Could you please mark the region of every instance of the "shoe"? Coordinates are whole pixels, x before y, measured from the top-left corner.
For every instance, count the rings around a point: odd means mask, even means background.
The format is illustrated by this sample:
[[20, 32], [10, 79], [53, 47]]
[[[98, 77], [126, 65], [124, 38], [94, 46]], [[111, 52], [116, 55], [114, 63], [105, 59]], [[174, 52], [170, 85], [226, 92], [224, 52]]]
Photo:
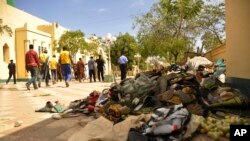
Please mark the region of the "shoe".
[[30, 86], [27, 82], [25, 85], [26, 85], [28, 91], [29, 89], [30, 91]]
[[66, 87], [69, 87], [69, 83], [67, 81], [66, 83]]

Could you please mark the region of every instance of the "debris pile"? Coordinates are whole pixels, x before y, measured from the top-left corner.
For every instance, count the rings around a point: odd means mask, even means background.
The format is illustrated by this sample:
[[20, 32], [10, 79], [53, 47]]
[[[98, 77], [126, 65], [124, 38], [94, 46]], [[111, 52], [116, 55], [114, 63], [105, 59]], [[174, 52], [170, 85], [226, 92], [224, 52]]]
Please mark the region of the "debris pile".
[[[250, 113], [249, 109], [250, 105], [250, 101], [246, 95], [242, 94], [239, 90], [229, 87], [219, 76], [225, 72], [225, 66], [220, 62], [215, 67], [215, 71], [211, 71], [211, 62], [206, 60], [202, 62], [197, 62], [191, 60], [184, 66], [172, 65], [166, 68], [162, 67], [155, 70], [137, 74], [134, 78], [130, 78], [111, 85], [109, 89], [105, 89], [101, 92], [94, 91], [86, 98], [78, 100], [72, 101], [66, 109], [71, 111], [65, 113], [83, 113], [87, 115], [94, 115], [97, 120], [104, 117], [108, 120], [113, 122], [114, 126], [124, 122], [130, 117], [148, 114], [151, 118], [139, 122], [141, 126], [134, 128], [130, 128], [128, 133], [126, 129], [127, 138], [121, 140], [135, 141], [160, 140], [183, 140], [188, 138], [192, 138], [195, 134], [205, 134], [217, 141], [221, 137], [229, 137], [228, 129], [230, 124], [245, 124], [249, 123], [248, 119], [243, 117], [249, 117]], [[196, 72], [190, 74], [188, 70], [192, 64]], [[194, 122], [198, 123], [196, 128], [187, 125]], [[70, 140], [78, 138], [81, 134], [75, 134]], [[98, 138], [94, 138], [104, 141], [106, 139]], [[88, 140], [81, 138], [81, 141]], [[196, 116], [195, 119], [190, 117]], [[93, 135], [96, 133], [90, 133]], [[114, 141], [118, 139], [116, 137]], [[83, 132], [82, 134], [87, 134]]]

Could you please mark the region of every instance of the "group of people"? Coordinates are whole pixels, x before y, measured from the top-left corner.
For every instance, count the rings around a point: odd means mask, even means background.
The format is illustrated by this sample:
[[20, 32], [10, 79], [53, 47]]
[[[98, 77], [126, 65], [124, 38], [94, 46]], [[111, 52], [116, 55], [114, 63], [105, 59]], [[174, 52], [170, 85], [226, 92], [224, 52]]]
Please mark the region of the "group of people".
[[[55, 54], [51, 59], [47, 54], [47, 50], [44, 50], [44, 52], [38, 56], [38, 54], [34, 49], [34, 48], [33, 44], [29, 45], [29, 51], [26, 52], [25, 59], [25, 65], [27, 72], [30, 72], [31, 76], [31, 77], [26, 84], [27, 89], [30, 90], [30, 85], [33, 84], [34, 89], [38, 89], [38, 87], [41, 87], [41, 81], [44, 80], [47, 87], [48, 85], [49, 87], [49, 80], [51, 79], [53, 84], [55, 84], [58, 79], [60, 80], [63, 78], [65, 82], [66, 87], [69, 87], [69, 82], [72, 78], [72, 69], [73, 61], [71, 56], [69, 52], [66, 47], [63, 47], [63, 51], [60, 54], [60, 56], [58, 62], [57, 62]], [[93, 81], [96, 82], [96, 68], [95, 64], [97, 64], [97, 70], [98, 80], [100, 81], [104, 81], [104, 66], [105, 62], [102, 58], [100, 54], [98, 59], [94, 60], [92, 56], [90, 58], [87, 65], [88, 65], [89, 77], [91, 83], [93, 79]], [[82, 59], [80, 57], [79, 60], [76, 64], [77, 79], [81, 82], [82, 82], [82, 80], [86, 78], [84, 71], [86, 70], [85, 65]]]
[[74, 65], [73, 69], [74, 71], [75, 79], [80, 81], [78, 82], [80, 82], [84, 79], [86, 79], [86, 76], [84, 72], [87, 71], [89, 76], [90, 82], [96, 82], [96, 74], [97, 76], [99, 81], [102, 82], [104, 81], [104, 71], [105, 65], [104, 67], [105, 62], [101, 55], [99, 55], [99, 58], [95, 60], [94, 61], [94, 57], [91, 56], [90, 59], [86, 65], [88, 66], [88, 70], [87, 70], [83, 61], [82, 62], [82, 58], [79, 58], [79, 61], [75, 64]]
[[94, 82], [92, 81], [96, 82], [96, 72], [97, 74], [97, 75], [99, 82], [103, 82], [104, 80], [104, 74], [105, 62], [101, 55], [99, 55], [99, 58], [95, 60], [94, 59], [91, 55], [90, 59], [91, 60], [89, 60], [87, 65], [88, 65], [89, 76], [90, 82]]
[[[51, 59], [47, 54], [47, 50], [45, 50], [39, 55], [34, 49], [34, 45], [30, 43], [29, 47], [29, 51], [26, 52], [25, 57], [25, 68], [27, 72], [30, 72], [31, 78], [27, 80], [26, 86], [29, 91], [30, 89], [30, 85], [33, 85], [34, 89], [38, 89], [41, 85], [42, 80], [44, 80], [46, 86], [50, 86], [48, 81], [51, 79], [54, 85], [58, 80], [62, 81], [64, 79], [66, 87], [69, 87], [69, 82], [72, 77], [72, 69], [73, 61], [71, 56], [69, 52], [66, 47], [63, 47], [63, 50], [60, 54], [58, 62], [54, 54]], [[91, 56], [89, 61], [87, 62], [89, 78], [90, 82], [96, 82], [96, 74], [99, 81], [103, 83], [104, 79], [105, 61], [100, 54], [98, 59], [94, 60], [93, 56]], [[85, 65], [81, 57], [76, 64], [75, 72], [76, 71], [77, 78], [81, 83], [86, 77], [84, 71], [86, 70]], [[120, 66], [121, 74], [121, 80], [126, 79], [127, 69], [127, 64], [128, 60], [126, 56], [123, 54], [119, 57], [118, 62]], [[9, 71], [9, 77], [6, 82], [7, 85], [12, 75], [14, 78], [14, 84], [16, 84], [16, 66], [12, 59], [8, 65]]]
[[[49, 86], [49, 79], [51, 78], [52, 79], [52, 83], [55, 84], [56, 83], [56, 79], [62, 79], [61, 74], [62, 73], [65, 83], [66, 87], [69, 87], [69, 82], [71, 78], [71, 65], [73, 62], [72, 58], [69, 52], [66, 47], [63, 47], [63, 50], [60, 55], [58, 62], [57, 63], [56, 57], [54, 54], [51, 59], [47, 54], [47, 50], [44, 50], [43, 53], [38, 56], [38, 54], [34, 49], [34, 47], [31, 43], [29, 46], [29, 51], [26, 52], [25, 59], [25, 65], [27, 72], [30, 72], [31, 76], [31, 77], [26, 84], [27, 89], [30, 90], [30, 85], [33, 84], [34, 89], [38, 89], [38, 87], [41, 87], [41, 80], [45, 80], [46, 87], [47, 86]], [[51, 73], [51, 77], [50, 78], [50, 73]], [[38, 80], [38, 84], [37, 86], [37, 82]]]

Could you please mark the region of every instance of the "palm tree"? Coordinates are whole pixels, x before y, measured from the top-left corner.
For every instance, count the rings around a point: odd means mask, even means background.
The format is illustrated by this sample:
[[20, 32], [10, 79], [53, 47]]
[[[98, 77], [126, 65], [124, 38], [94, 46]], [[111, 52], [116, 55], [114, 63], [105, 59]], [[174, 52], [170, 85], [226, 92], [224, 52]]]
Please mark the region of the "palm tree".
[[3, 21], [4, 20], [0, 19], [0, 35], [4, 34], [6, 32], [11, 38], [12, 34], [12, 29], [7, 25], [3, 25]]

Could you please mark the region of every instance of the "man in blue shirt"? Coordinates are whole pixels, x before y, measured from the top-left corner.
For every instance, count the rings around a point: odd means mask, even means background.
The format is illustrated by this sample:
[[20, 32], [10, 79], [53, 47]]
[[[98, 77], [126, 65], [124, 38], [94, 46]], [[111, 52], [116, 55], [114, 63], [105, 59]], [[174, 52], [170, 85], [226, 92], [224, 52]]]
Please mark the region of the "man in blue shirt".
[[92, 76], [94, 80], [94, 82], [96, 82], [95, 71], [95, 63], [93, 57], [91, 56], [89, 61], [88, 62], [89, 76], [90, 82], [92, 82]]
[[123, 52], [122, 54], [119, 58], [118, 62], [120, 65], [121, 76], [121, 80], [122, 80], [126, 79], [127, 69], [127, 64], [128, 60], [126, 56], [125, 56]]

